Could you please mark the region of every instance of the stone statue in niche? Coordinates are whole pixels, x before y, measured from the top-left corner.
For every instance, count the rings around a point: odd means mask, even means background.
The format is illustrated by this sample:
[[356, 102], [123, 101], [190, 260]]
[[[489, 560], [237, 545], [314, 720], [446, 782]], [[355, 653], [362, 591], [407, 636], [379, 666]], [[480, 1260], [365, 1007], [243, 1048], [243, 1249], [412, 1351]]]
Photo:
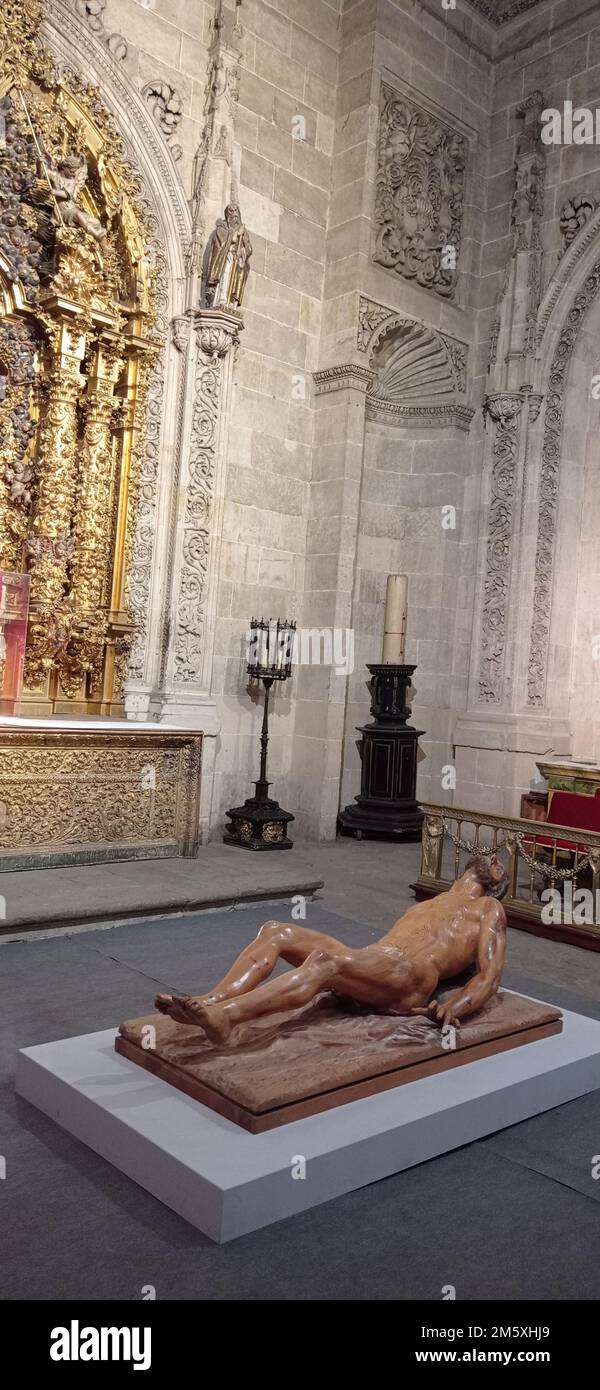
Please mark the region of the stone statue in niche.
[[446, 298], [453, 297], [462, 224], [465, 170], [468, 148], [466, 139], [430, 114], [419, 110], [384, 83], [382, 90], [375, 206], [376, 241], [373, 259], [378, 263]]
[[[507, 874], [495, 855], [471, 860], [461, 878], [445, 893], [410, 908], [379, 941], [361, 949], [353, 949], [331, 937], [296, 924], [268, 921], [214, 989], [198, 997], [158, 994], [155, 1007], [179, 1024], [199, 1026], [213, 1043], [242, 1042], [244, 1036], [231, 1037], [232, 1029], [270, 1014], [301, 1009], [325, 990], [346, 1003], [362, 1006], [375, 1013], [398, 1015], [421, 1015], [441, 1025], [459, 1026], [462, 1020], [478, 1012], [498, 989], [504, 960], [507, 919], [500, 900], [507, 888]], [[469, 979], [440, 1001], [435, 997], [439, 985], [474, 970]], [[265, 983], [280, 958], [294, 969]]]
[[249, 272], [249, 265], [252, 253], [252, 247], [247, 230], [242, 221], [239, 206], [230, 203], [225, 209], [223, 218], [219, 219], [209, 239], [206, 251], [203, 296], [204, 307], [239, 308], [242, 303]]
[[57, 161], [49, 157], [39, 161], [39, 177], [47, 179], [64, 225], [68, 227], [78, 227], [100, 242], [106, 238], [107, 230], [98, 218], [86, 211], [77, 201], [87, 181], [88, 169], [85, 157], [74, 154]]

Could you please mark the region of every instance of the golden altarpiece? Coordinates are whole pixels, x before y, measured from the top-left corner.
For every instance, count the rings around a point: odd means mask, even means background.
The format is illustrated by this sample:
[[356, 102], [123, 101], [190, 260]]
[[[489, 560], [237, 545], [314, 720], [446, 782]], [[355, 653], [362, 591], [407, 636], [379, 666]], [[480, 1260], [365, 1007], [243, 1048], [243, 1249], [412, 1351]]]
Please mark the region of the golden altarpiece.
[[31, 719], [0, 720], [0, 867], [12, 867], [11, 849], [46, 844], [50, 849], [43, 862], [62, 862], [60, 844], [113, 845], [111, 857], [122, 857], [125, 844], [144, 853], [194, 852], [200, 736], [135, 729], [114, 721], [123, 711], [122, 690], [134, 625], [126, 606], [126, 581], [137, 509], [148, 378], [157, 350], [152, 266], [144, 219], [136, 200], [136, 180], [122, 155], [121, 142], [99, 95], [74, 73], [58, 70], [39, 40], [39, 0], [4, 0], [0, 24], [0, 572], [29, 577], [29, 610], [22, 689], [13, 714]]

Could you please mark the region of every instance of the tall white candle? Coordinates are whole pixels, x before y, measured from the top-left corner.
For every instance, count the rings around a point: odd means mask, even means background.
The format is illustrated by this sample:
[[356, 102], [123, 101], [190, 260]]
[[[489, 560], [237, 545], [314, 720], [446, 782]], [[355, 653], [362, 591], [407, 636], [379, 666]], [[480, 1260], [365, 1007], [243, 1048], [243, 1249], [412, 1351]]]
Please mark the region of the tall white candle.
[[382, 659], [382, 664], [403, 664], [405, 659], [405, 647], [407, 612], [407, 600], [408, 578], [403, 575], [391, 575], [387, 578]]

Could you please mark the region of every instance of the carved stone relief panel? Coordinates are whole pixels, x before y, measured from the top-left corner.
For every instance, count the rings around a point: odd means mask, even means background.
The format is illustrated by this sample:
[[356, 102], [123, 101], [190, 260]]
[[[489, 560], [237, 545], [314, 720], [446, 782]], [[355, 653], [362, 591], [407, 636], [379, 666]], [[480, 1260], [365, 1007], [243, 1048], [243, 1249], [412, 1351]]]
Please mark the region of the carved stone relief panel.
[[381, 96], [375, 211], [376, 240], [373, 258], [377, 263], [445, 298], [454, 297], [462, 228], [466, 163], [468, 156], [468, 142], [464, 136], [387, 85], [382, 83]]

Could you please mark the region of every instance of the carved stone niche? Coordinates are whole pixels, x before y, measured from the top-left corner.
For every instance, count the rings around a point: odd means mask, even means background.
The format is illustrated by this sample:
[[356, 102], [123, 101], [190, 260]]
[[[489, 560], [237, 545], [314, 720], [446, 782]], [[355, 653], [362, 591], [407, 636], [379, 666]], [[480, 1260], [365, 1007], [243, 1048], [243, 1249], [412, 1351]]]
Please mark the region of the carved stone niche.
[[454, 425], [468, 430], [474, 411], [457, 397], [457, 389], [464, 389], [466, 349], [463, 344], [447, 342], [441, 334], [414, 320], [404, 319], [392, 322], [377, 344], [371, 358], [374, 380], [367, 399], [367, 417], [390, 424], [429, 427]]
[[373, 256], [375, 262], [447, 299], [452, 298], [455, 291], [463, 218], [465, 171], [468, 155], [468, 142], [464, 136], [387, 85], [382, 83], [381, 94], [375, 210], [376, 241]]

